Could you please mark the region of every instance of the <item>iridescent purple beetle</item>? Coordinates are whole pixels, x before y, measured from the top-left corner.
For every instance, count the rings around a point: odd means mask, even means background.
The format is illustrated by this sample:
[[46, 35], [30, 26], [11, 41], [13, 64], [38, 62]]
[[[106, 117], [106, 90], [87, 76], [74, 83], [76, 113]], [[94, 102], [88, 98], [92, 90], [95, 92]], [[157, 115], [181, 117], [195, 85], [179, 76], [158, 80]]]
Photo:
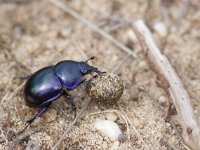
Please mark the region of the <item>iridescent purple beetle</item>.
[[29, 125], [36, 119], [40, 116], [48, 109], [51, 104], [51, 102], [57, 100], [61, 95], [65, 95], [70, 104], [71, 107], [74, 113], [74, 119], [76, 116], [76, 107], [73, 101], [70, 96], [67, 92], [76, 88], [85, 81], [82, 77], [90, 73], [93, 77], [96, 77], [92, 74], [95, 72], [98, 74], [103, 73], [96, 68], [88, 64], [88, 60], [94, 59], [96, 57], [92, 57], [86, 61], [77, 62], [77, 61], [68, 60], [62, 61], [58, 63], [54, 66], [49, 66], [41, 69], [36, 72], [29, 77], [25, 85], [24, 91], [25, 99], [26, 104], [31, 107], [40, 107], [41, 109], [34, 117], [27, 121], [27, 125]]

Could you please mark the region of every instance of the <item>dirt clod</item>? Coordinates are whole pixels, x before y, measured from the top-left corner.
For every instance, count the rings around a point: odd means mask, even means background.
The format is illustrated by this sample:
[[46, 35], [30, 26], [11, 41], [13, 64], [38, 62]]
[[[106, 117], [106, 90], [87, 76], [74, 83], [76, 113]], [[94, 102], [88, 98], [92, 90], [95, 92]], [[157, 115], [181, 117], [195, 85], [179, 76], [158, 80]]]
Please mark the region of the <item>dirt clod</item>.
[[105, 73], [100, 75], [96, 78], [92, 78], [87, 85], [87, 86], [86, 90], [90, 97], [95, 100], [102, 101], [106, 103], [115, 102], [120, 98], [123, 93], [124, 88], [123, 83], [120, 78], [117, 75]]

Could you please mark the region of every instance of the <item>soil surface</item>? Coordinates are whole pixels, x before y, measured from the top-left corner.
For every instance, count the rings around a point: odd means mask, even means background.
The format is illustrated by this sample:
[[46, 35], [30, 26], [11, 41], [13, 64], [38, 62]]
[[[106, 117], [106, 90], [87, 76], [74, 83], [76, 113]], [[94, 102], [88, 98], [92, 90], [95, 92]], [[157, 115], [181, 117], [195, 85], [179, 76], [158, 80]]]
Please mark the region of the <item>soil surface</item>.
[[[159, 85], [156, 76], [151, 70], [138, 42], [130, 42], [129, 36], [132, 31], [132, 25], [135, 20], [140, 18], [144, 20], [152, 32], [157, 43], [162, 52], [166, 55], [177, 72], [190, 96], [195, 114], [199, 121], [200, 111], [200, 18], [200, 4], [198, 0], [153, 0], [149, 1], [139, 0], [95, 0], [66, 0], [65, 3], [79, 13], [82, 17], [86, 18], [99, 27], [130, 48], [137, 54], [137, 58], [134, 58], [118, 48], [106, 39], [59, 8], [51, 3], [47, 0], [34, 1], [28, 0], [19, 1], [11, 0], [7, 1], [1, 0], [0, 5], [0, 109], [0, 149], [8, 149], [11, 143], [12, 136], [23, 129], [25, 120], [30, 119], [40, 109], [31, 108], [25, 105], [23, 94], [23, 88], [25, 80], [18, 79], [20, 77], [27, 76], [41, 68], [46, 66], [55, 64], [62, 60], [72, 60], [81, 61], [96, 55], [96, 59], [91, 61], [92, 64], [100, 69], [100, 70], [117, 74], [124, 83], [125, 89], [121, 98], [115, 103], [109, 106], [100, 104], [93, 100], [85, 111], [83, 116], [72, 129], [58, 148], [71, 150], [80, 149], [94, 150], [99, 149], [116, 149], [124, 150], [135, 149], [139, 150], [145, 149], [149, 150], [186, 149], [182, 143], [181, 136], [182, 129], [177, 121], [176, 111], [173, 113], [169, 122], [165, 121], [169, 104], [170, 98], [167, 94]], [[40, 131], [31, 134], [18, 141], [13, 145], [14, 149], [51, 149], [55, 144], [73, 120], [73, 114], [65, 98], [61, 97], [53, 103], [48, 111], [38, 119], [29, 127], [23, 132], [28, 133], [36, 130], [41, 127]], [[112, 141], [105, 135], [95, 130], [93, 124], [96, 119], [106, 119], [109, 113], [94, 113], [107, 110], [117, 110], [119, 113], [113, 113], [117, 118], [116, 122], [127, 138], [124, 142]], [[69, 92], [73, 98], [79, 112], [90, 99], [83, 85], [76, 89]], [[163, 24], [167, 31], [165, 35], [160, 34], [155, 27], [157, 23]], [[120, 114], [121, 113], [128, 118], [129, 126], [128, 131], [126, 123]]]

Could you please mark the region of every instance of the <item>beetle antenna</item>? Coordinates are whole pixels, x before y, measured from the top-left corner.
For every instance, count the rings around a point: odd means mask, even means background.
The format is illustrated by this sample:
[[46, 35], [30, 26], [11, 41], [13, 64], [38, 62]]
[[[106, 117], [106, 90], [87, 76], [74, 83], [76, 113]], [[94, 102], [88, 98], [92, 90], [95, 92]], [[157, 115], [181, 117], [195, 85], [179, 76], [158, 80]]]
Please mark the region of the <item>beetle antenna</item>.
[[95, 58], [95, 56], [93, 56], [91, 57], [85, 61], [86, 63], [90, 60], [96, 59]]

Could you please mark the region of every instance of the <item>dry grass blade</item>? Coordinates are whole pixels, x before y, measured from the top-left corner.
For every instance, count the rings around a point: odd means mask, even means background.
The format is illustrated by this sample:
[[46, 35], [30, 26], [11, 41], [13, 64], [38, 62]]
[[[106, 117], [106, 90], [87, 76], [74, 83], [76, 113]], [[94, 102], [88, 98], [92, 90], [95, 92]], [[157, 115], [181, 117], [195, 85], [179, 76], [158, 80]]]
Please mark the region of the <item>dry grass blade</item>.
[[0, 106], [4, 105], [3, 104], [3, 103], [9, 95], [10, 93], [10, 91], [8, 91], [3, 97], [1, 100]]
[[118, 64], [116, 67], [115, 66], [111, 72], [116, 73], [118, 73], [118, 71], [124, 64], [130, 56], [130, 54], [127, 54]]
[[126, 119], [133, 129], [135, 133], [144, 146], [145, 147], [147, 147], [146, 144], [137, 130], [128, 117], [122, 107], [118, 105], [118, 106], [126, 118]]
[[65, 4], [62, 2], [58, 0], [48, 0], [52, 3], [61, 9], [75, 18], [81, 22], [85, 24], [95, 31], [100, 34], [111, 42], [119, 48], [129, 54], [134, 58], [136, 58], [137, 57], [135, 53], [130, 49], [124, 45], [120, 42], [115, 39], [110, 35], [104, 31], [102, 30], [97, 26], [92, 23], [86, 19], [84, 18], [75, 11], [72, 9], [66, 4]]

